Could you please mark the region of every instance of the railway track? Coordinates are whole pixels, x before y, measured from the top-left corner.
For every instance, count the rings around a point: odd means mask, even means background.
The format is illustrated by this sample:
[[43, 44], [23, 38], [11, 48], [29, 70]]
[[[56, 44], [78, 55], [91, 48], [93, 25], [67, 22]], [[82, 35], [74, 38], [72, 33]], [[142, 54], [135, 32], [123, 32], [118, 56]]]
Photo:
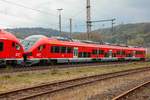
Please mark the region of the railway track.
[[[137, 95], [135, 94], [140, 92], [140, 88], [147, 87], [145, 86], [150, 85], [150, 81], [148, 81], [142, 84], [127, 91], [119, 95], [112, 99], [113, 100], [130, 100], [127, 98], [131, 96], [129, 95]], [[133, 100], [133, 99], [132, 98], [132, 100]], [[135, 99], [134, 98], [134, 100], [135, 100]]]
[[142, 72], [149, 71], [150, 69], [150, 67], [145, 67], [147, 68], [141, 68], [129, 70], [119, 72], [111, 73], [100, 75], [91, 76], [79, 78], [65, 81], [58, 82], [54, 83], [50, 83], [37, 86], [23, 89], [12, 91], [5, 93], [0, 94], [0, 100], [21, 100], [34, 99], [36, 97], [40, 97], [44, 95], [56, 93], [60, 91], [66, 90], [67, 89], [71, 89], [75, 87], [86, 85], [94, 82], [105, 80], [118, 77], [123, 76], [124, 76], [137, 73]]
[[[69, 68], [76, 67], [80, 67], [85, 66], [83, 67], [92, 66], [99, 66], [97, 67], [104, 66], [102, 67], [106, 66], [121, 65], [130, 64], [134, 62], [98, 62], [96, 63], [88, 63], [74, 64], [64, 64], [60, 65], [62, 64], [58, 65], [44, 66], [39, 66], [25, 67], [21, 67], [7, 68], [9, 69], [5, 68], [0, 68], [0, 75], [10, 74], [20, 72], [18, 73], [23, 72], [36, 71], [47, 70], [55, 68]], [[141, 62], [143, 62], [142, 60]]]

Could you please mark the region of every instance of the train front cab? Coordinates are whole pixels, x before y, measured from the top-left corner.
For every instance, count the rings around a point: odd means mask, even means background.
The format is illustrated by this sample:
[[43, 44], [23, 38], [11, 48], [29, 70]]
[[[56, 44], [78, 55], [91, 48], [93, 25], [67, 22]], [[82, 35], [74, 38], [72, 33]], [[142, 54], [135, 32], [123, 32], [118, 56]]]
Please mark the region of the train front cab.
[[0, 65], [16, 65], [21, 63], [22, 59], [23, 48], [21, 48], [21, 45], [15, 41], [10, 40], [6, 39], [0, 39]]

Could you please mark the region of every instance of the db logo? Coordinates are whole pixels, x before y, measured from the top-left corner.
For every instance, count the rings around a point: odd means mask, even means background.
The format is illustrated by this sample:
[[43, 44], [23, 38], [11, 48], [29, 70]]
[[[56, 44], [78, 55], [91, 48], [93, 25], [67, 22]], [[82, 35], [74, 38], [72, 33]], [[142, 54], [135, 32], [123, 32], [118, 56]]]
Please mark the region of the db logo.
[[36, 57], [37, 55], [37, 57], [41, 57], [41, 53], [37, 53]]
[[19, 53], [16, 53], [15, 56], [18, 57], [22, 54]]

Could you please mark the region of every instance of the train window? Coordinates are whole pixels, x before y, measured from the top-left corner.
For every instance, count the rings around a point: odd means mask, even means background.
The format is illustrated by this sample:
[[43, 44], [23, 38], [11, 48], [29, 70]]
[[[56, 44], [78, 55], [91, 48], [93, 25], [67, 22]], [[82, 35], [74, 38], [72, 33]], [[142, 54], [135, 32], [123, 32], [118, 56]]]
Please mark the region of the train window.
[[12, 45], [12, 47], [15, 47], [15, 42], [13, 42]]
[[120, 55], [120, 51], [117, 51], [117, 55]]
[[56, 46], [52, 46], [51, 48], [51, 52], [54, 53], [59, 53], [60, 51], [60, 47]]
[[16, 50], [20, 50], [21, 46], [20, 48], [20, 45], [16, 44]]
[[4, 46], [3, 42], [0, 42], [0, 51], [3, 51], [3, 46]]
[[38, 47], [38, 50], [41, 51], [44, 49], [45, 49], [46, 46], [44, 45], [42, 45]]
[[104, 57], [105, 55], [105, 57], [109, 57], [109, 53], [105, 53]]
[[144, 54], [144, 52], [140, 51], [136, 51], [136, 55]]
[[67, 48], [67, 53], [72, 53], [72, 48], [70, 47]]
[[79, 57], [86, 58], [90, 57], [91, 55], [91, 53], [87, 52], [80, 52], [79, 55]]
[[131, 57], [134, 56], [130, 53], [131, 54], [127, 54], [127, 57]]
[[78, 56], [79, 54], [79, 57], [82, 57], [82, 52], [79, 52]]
[[54, 53], [55, 53], [55, 46], [52, 46], [51, 48], [51, 52]]
[[91, 57], [91, 53], [88, 52], [88, 57]]
[[125, 55], [125, 51], [117, 51], [117, 55]]
[[104, 50], [99, 50], [99, 54], [104, 54]]
[[122, 55], [125, 55], [125, 51], [122, 51]]
[[61, 53], [66, 53], [66, 47], [61, 47]]
[[46, 47], [46, 45], [43, 45], [43, 49], [47, 48]]
[[43, 47], [44, 46], [39, 46], [38, 49], [40, 51], [42, 51]]
[[116, 53], [114, 53], [113, 52], [112, 57], [116, 57]]
[[85, 52], [83, 52], [83, 57], [86, 58], [87, 57], [87, 53]]
[[97, 54], [97, 50], [92, 50], [92, 54]]
[[55, 49], [53, 45], [51, 48], [50, 46], [51, 52], [51, 53], [55, 53], [54, 52]]

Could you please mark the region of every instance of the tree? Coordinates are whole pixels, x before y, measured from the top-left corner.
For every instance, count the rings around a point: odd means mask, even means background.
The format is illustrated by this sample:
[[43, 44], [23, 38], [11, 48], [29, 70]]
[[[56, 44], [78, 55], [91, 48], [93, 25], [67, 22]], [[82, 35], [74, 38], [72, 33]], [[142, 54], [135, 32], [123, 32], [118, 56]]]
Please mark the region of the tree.
[[130, 45], [137, 46], [143, 46], [144, 44], [144, 39], [140, 37], [139, 37], [135, 39], [128, 40], [128, 44]]

